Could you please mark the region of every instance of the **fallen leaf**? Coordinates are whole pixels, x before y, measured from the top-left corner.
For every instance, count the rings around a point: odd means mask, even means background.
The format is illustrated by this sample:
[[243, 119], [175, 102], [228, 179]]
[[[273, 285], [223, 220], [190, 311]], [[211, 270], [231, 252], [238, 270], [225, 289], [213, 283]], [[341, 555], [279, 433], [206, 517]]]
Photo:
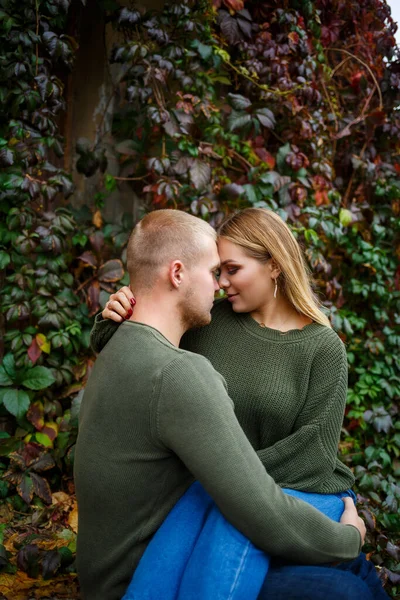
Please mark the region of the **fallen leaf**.
[[8, 574], [6, 573], [0, 574], [0, 594], [7, 600], [26, 600], [39, 599], [45, 597], [55, 597], [59, 600], [69, 598], [78, 597], [77, 575], [73, 574], [59, 576], [55, 579], [45, 580], [41, 577], [36, 579], [30, 578], [25, 572], [19, 571], [15, 574]]
[[98, 210], [93, 214], [92, 221], [93, 225], [97, 228], [99, 229], [102, 227], [103, 223], [102, 215], [101, 214], [100, 210]]
[[75, 502], [72, 510], [69, 515], [68, 519], [68, 523], [72, 530], [76, 533], [78, 532], [78, 510], [77, 503]]
[[0, 506], [0, 523], [10, 523], [13, 517], [14, 513], [9, 503], [5, 502], [3, 502]]
[[60, 504], [65, 504], [67, 503], [72, 504], [73, 501], [69, 495], [64, 492], [56, 492], [52, 494], [52, 503], [53, 505]]

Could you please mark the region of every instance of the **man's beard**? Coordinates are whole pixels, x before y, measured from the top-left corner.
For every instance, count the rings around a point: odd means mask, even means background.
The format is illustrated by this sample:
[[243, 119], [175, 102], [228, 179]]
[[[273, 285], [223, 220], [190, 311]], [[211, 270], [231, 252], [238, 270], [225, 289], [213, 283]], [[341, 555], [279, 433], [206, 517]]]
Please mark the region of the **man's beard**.
[[185, 297], [180, 306], [181, 312], [181, 321], [186, 331], [187, 330], [197, 328], [210, 324], [211, 318], [210, 311], [201, 308], [197, 298], [192, 289], [188, 289]]

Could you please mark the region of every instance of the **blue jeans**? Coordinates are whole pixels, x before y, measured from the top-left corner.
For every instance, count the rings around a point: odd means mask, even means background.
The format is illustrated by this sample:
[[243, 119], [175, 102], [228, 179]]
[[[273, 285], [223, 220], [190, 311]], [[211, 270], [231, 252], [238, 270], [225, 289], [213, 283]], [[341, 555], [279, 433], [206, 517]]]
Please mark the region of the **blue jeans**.
[[365, 554], [361, 554], [357, 559], [334, 566], [302, 566], [286, 564], [281, 561], [272, 561], [268, 573], [257, 600], [389, 600], [388, 596], [384, 590], [378, 577], [374, 566], [371, 562], [366, 560]]
[[[168, 515], [148, 546], [137, 568], [123, 600], [257, 600], [269, 600], [293, 598], [326, 598], [329, 591], [331, 598], [351, 598], [370, 600], [376, 596], [371, 596], [367, 585], [363, 580], [360, 566], [360, 581], [355, 574], [330, 567], [303, 567], [272, 559], [256, 547], [224, 518], [212, 500], [199, 483], [195, 482]], [[344, 508], [341, 496], [354, 494], [350, 491], [342, 494], [326, 495], [284, 490], [287, 494], [298, 497], [310, 503], [334, 520], [339, 520]], [[355, 595], [343, 596], [346, 589], [356, 589]], [[324, 595], [314, 596], [320, 588], [325, 590]], [[342, 596], [336, 596], [332, 590], [340, 591]], [[359, 591], [364, 590], [364, 597]]]

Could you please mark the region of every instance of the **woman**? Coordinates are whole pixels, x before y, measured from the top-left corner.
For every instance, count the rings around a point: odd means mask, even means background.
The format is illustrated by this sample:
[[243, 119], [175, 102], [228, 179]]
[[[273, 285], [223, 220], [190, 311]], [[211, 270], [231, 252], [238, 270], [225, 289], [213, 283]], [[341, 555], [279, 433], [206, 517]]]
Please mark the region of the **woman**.
[[[347, 376], [347, 360], [344, 346], [320, 308], [311, 288], [309, 275], [299, 245], [282, 219], [270, 210], [250, 208], [231, 216], [220, 228], [218, 246], [221, 263], [219, 282], [227, 297], [214, 304], [211, 325], [186, 333], [180, 347], [205, 355], [225, 378], [238, 420], [269, 474], [283, 487], [322, 494], [342, 494], [354, 484], [353, 473], [337, 459], [337, 451], [346, 400]], [[97, 319], [91, 338], [93, 348], [99, 351], [113, 334], [118, 323], [132, 315], [134, 298], [128, 287], [111, 296], [102, 315], [106, 320]]]

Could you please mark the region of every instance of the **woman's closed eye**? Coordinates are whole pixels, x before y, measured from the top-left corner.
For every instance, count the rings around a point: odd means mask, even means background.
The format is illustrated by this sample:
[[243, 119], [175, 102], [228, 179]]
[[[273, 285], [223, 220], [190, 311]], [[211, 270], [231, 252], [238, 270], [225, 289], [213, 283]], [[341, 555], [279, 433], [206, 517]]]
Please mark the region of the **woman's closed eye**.
[[237, 274], [238, 268], [232, 268], [234, 267], [227, 269], [227, 274], [230, 275], [234, 275], [236, 272]]

